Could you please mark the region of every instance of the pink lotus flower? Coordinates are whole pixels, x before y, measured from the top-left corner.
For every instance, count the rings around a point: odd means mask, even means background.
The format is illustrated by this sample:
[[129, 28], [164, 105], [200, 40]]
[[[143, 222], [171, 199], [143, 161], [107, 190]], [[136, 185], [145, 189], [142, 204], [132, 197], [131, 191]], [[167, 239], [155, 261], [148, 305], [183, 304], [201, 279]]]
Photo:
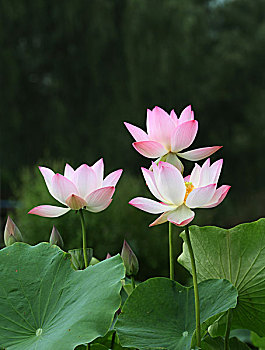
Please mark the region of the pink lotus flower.
[[55, 174], [52, 170], [45, 167], [39, 167], [50, 193], [54, 198], [67, 207], [68, 208], [49, 205], [43, 205], [36, 207], [29, 211], [29, 214], [33, 214], [46, 217], [57, 217], [62, 215], [72, 209], [73, 210], [85, 209], [94, 213], [99, 212], [107, 208], [111, 202], [115, 189], [115, 187], [122, 173], [122, 169], [113, 172], [103, 179], [104, 167], [103, 159], [100, 159], [91, 167], [86, 164], [82, 164], [75, 171], [70, 165], [66, 164], [64, 172], [64, 176], [59, 174]]
[[135, 198], [128, 203], [144, 211], [155, 214], [162, 213], [150, 226], [152, 226], [169, 221], [178, 226], [184, 226], [193, 220], [195, 213], [190, 209], [199, 208], [211, 208], [216, 206], [221, 203], [228, 193], [230, 186], [224, 185], [217, 189], [217, 184], [221, 170], [223, 161], [222, 159], [217, 161], [210, 166], [210, 159], [207, 159], [201, 167], [196, 163], [191, 175], [184, 178], [179, 170], [169, 163], [161, 162], [157, 165], [153, 162], [153, 172], [142, 167], [143, 175], [150, 191], [160, 202], [145, 198], [139, 197]]
[[212, 154], [221, 148], [222, 146], [205, 147], [185, 152], [181, 152], [192, 144], [196, 136], [198, 129], [198, 122], [194, 118], [194, 113], [189, 105], [181, 112], [179, 119], [173, 109], [170, 114], [170, 115], [160, 108], [156, 106], [152, 111], [147, 109], [147, 133], [138, 127], [126, 122], [124, 124], [135, 140], [133, 147], [142, 155], [149, 158], [159, 158], [156, 163], [162, 160], [170, 163], [177, 167], [183, 173], [183, 166], [178, 156], [191, 161], [197, 161], [210, 156]]

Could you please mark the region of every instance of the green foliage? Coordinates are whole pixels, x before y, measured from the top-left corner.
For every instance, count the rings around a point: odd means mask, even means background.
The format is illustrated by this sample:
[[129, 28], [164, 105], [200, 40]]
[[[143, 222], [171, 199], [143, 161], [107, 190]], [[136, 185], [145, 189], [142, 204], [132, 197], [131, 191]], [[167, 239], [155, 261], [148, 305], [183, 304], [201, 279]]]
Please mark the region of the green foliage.
[[[201, 350], [223, 350], [224, 348], [224, 339], [219, 337], [214, 339], [209, 337], [206, 337], [202, 342]], [[234, 337], [229, 340], [230, 349], [233, 350], [246, 350], [250, 349], [246, 344], [241, 342], [241, 341]]]
[[256, 333], [252, 332], [251, 333], [251, 340], [254, 346], [255, 346], [259, 347], [260, 350], [264, 350], [265, 348], [265, 337], [259, 337]]
[[[84, 253], [83, 248], [80, 248], [76, 249], [72, 249], [67, 252], [71, 255], [71, 265], [73, 269], [78, 270], [83, 270], [85, 267], [84, 257]], [[91, 248], [86, 248], [86, 253], [88, 265], [89, 265], [93, 257], [93, 249]], [[94, 264], [90, 264], [92, 265], [94, 265]]]
[[[199, 282], [212, 278], [228, 279], [237, 289], [239, 297], [237, 306], [233, 311], [232, 328], [245, 329], [253, 330], [260, 335], [265, 335], [264, 323], [265, 305], [263, 301], [265, 298], [265, 270], [264, 266], [265, 254], [265, 219], [261, 219], [255, 222], [239, 225], [229, 230], [216, 227], [206, 227], [190, 226], [190, 235], [196, 261]], [[191, 272], [190, 260], [187, 246], [184, 242], [183, 251], [178, 261]], [[218, 335], [223, 335], [225, 328], [225, 315], [219, 321], [214, 324], [211, 334]], [[184, 233], [180, 236], [186, 241]]]
[[77, 345], [89, 342], [106, 333], [111, 325], [114, 315], [120, 304], [121, 279], [125, 276], [124, 266], [121, 259], [118, 255], [83, 271], [74, 271], [71, 267], [69, 254], [65, 253], [56, 246], [45, 243], [32, 247], [24, 243], [17, 243], [0, 251], [0, 263], [3, 267], [0, 273], [2, 291], [0, 302], [1, 313], [0, 318], [0, 345], [9, 350], [32, 350], [37, 348], [41, 350], [53, 349], [64, 350], [72, 350]]
[[[172, 350], [186, 350], [190, 349], [191, 341], [195, 328], [195, 315], [194, 294], [193, 287], [184, 287], [176, 282], [165, 278], [152, 278], [141, 284], [136, 288], [128, 298], [122, 309], [122, 311], [115, 326], [117, 330], [122, 346], [144, 349], [158, 348]], [[236, 306], [237, 300], [237, 291], [227, 280], [208, 280], [199, 284], [201, 319], [202, 323], [213, 316]]]
[[[111, 331], [110, 331], [103, 337], [98, 338], [94, 340], [92, 345], [97, 344], [104, 345], [107, 349], [118, 350], [124, 349], [120, 344], [118, 337], [115, 331], [113, 330]], [[128, 350], [128, 348], [126, 349]]]

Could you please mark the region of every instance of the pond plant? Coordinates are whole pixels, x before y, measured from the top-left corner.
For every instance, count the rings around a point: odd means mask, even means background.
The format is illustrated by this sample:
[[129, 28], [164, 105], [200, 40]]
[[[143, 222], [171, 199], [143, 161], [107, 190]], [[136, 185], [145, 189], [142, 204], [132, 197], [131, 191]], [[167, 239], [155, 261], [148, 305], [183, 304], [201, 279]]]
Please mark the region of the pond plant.
[[[170, 114], [158, 107], [147, 111], [147, 132], [129, 123], [124, 124], [135, 140], [133, 147], [143, 156], [153, 159], [149, 169], [142, 168], [143, 177], [151, 193], [157, 200], [141, 197], [134, 198], [128, 203], [141, 210], [154, 214], [160, 214], [149, 226], [168, 223], [169, 259], [169, 278], [155, 277], [142, 282], [137, 281], [139, 266], [138, 259], [128, 243], [124, 241], [122, 252], [112, 257], [107, 251], [106, 259], [101, 262], [95, 258], [87, 236], [85, 218], [90, 212], [97, 213], [106, 209], [111, 203], [122, 169], [116, 170], [104, 178], [104, 163], [102, 158], [91, 166], [83, 164], [74, 170], [69, 164], [65, 165], [64, 176], [46, 167], [39, 167], [49, 192], [62, 206], [41, 205], [31, 209], [29, 213], [49, 218], [60, 217], [72, 209], [79, 214], [83, 244], [82, 248], [72, 249], [67, 252], [63, 250], [63, 238], [54, 226], [51, 233], [50, 241], [31, 246], [23, 241], [23, 236], [14, 222], [8, 217], [4, 233], [5, 248], [0, 251], [1, 292], [0, 297], [0, 348], [8, 350], [56, 350], [89, 349], [94, 350], [151, 349], [186, 350], [192, 349], [243, 350], [255, 346], [265, 350], [265, 219], [239, 225], [230, 229], [209, 226], [199, 227], [191, 224], [197, 208], [209, 209], [217, 206], [227, 197], [230, 185], [217, 186], [223, 163], [222, 158], [211, 164], [208, 157], [221, 148], [220, 146], [206, 147], [184, 152], [194, 141], [198, 128], [192, 109], [190, 105], [181, 112], [179, 119], [173, 109]], [[174, 275], [176, 253], [173, 246], [172, 224], [183, 228], [183, 248], [177, 262], [191, 273], [193, 285], [188, 287], [177, 283]], [[179, 158], [191, 161], [197, 161], [207, 158], [201, 166], [195, 163], [190, 175], [186, 174], [183, 163]]]

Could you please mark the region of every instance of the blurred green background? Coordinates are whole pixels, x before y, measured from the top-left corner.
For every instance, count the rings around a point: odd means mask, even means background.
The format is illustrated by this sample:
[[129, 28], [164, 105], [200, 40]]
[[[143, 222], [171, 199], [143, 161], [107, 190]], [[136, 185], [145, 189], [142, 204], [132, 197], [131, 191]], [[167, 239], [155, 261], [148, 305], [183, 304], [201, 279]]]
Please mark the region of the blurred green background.
[[[79, 0], [52, 1], [48, 0], [1, 0], [0, 5], [0, 72], [1, 80], [0, 109], [1, 117], [0, 148], [1, 170], [1, 228], [8, 212], [19, 227], [28, 242], [33, 243], [48, 239], [54, 223], [64, 238], [66, 249], [80, 246], [80, 224], [74, 211], [58, 219], [48, 219], [26, 215], [34, 205], [54, 203], [36, 166], [43, 165], [62, 173], [65, 161], [76, 167], [83, 163], [91, 164], [104, 156], [106, 173], [123, 167], [124, 173], [117, 187], [113, 202], [108, 209], [98, 214], [87, 213], [88, 240], [98, 258], [104, 258], [107, 252], [114, 254], [120, 251], [125, 236], [139, 257], [141, 269], [140, 280], [155, 275], [167, 275], [167, 224], [148, 229], [155, 216], [130, 207], [127, 202], [135, 196], [149, 196], [140, 171], [141, 166], [149, 167], [150, 161], [139, 155], [131, 146], [133, 140], [123, 125], [123, 120], [145, 128], [146, 109], [158, 105], [169, 112], [173, 107], [178, 114], [187, 104], [192, 104], [200, 129], [192, 148], [215, 145], [225, 146], [212, 159], [225, 158], [220, 184], [229, 184], [233, 187], [226, 200], [219, 207], [209, 210], [197, 210], [194, 224], [230, 227], [239, 223], [258, 219], [265, 214], [264, 157], [265, 119], [263, 109], [265, 98], [265, 0], [208, 1], [204, 0]], [[177, 234], [180, 230], [175, 227], [177, 255], [181, 248]], [[186, 278], [178, 267], [177, 278], [181, 281]], [[187, 173], [193, 164], [185, 162]]]

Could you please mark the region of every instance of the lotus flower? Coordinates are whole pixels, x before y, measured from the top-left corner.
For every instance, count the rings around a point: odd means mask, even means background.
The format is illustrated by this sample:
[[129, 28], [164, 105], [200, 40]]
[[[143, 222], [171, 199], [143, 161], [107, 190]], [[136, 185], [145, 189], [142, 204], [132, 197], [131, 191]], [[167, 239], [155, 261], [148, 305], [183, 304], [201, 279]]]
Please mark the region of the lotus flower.
[[128, 130], [134, 138], [136, 142], [133, 143], [133, 147], [142, 155], [149, 158], [158, 158], [157, 163], [161, 160], [171, 163], [183, 173], [183, 166], [178, 157], [193, 161], [197, 161], [208, 157], [223, 146], [204, 147], [185, 152], [181, 152], [192, 144], [196, 136], [198, 129], [198, 122], [194, 118], [194, 113], [189, 105], [181, 112], [179, 119], [173, 109], [170, 114], [170, 115], [160, 108], [156, 106], [152, 111], [147, 109], [147, 133], [138, 127], [126, 122], [124, 123]]
[[185, 226], [193, 220], [195, 213], [190, 209], [201, 208], [211, 208], [216, 206], [222, 202], [228, 193], [230, 186], [224, 185], [217, 189], [217, 184], [221, 171], [223, 160], [221, 159], [210, 165], [210, 159], [207, 159], [201, 168], [197, 163], [192, 171], [191, 175], [184, 178], [179, 170], [169, 163], [161, 162], [157, 165], [153, 162], [153, 172], [142, 167], [143, 175], [150, 191], [160, 202], [145, 198], [139, 197], [135, 198], [128, 203], [144, 211], [155, 214], [162, 213], [150, 226], [152, 226], [169, 221], [178, 226]]
[[62, 207], [47, 205], [43, 205], [36, 207], [29, 211], [29, 214], [33, 214], [46, 217], [57, 217], [67, 213], [70, 209], [74, 210], [85, 209], [91, 212], [97, 213], [107, 208], [111, 202], [115, 189], [115, 187], [122, 173], [122, 169], [113, 172], [103, 179], [104, 167], [103, 159], [101, 159], [92, 166], [88, 166], [87, 164], [83, 164], [75, 170], [68, 164], [65, 165], [64, 175], [56, 174], [50, 169], [45, 167], [39, 167], [51, 195], [66, 207]]

